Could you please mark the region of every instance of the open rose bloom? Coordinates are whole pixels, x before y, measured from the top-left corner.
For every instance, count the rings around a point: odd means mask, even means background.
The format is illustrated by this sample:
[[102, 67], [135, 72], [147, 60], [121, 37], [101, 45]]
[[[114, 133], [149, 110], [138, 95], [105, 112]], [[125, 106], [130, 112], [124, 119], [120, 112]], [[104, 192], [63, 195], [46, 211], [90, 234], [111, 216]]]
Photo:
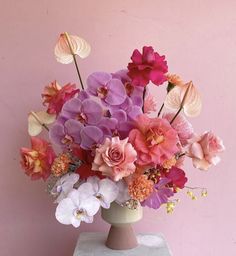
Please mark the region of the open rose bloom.
[[[74, 82], [61, 86], [55, 81], [46, 85], [42, 93], [42, 104], [46, 109], [35, 112], [31, 111], [29, 115], [29, 132], [31, 136], [31, 148], [25, 147], [21, 148], [21, 164], [26, 173], [33, 180], [42, 179], [48, 182], [48, 190], [57, 204], [55, 216], [60, 223], [79, 227], [82, 222], [91, 223], [100, 206], [108, 210], [112, 202], [131, 208], [146, 207], [157, 209], [163, 205], [167, 205], [167, 212], [170, 212], [177, 201], [176, 196], [179, 191], [187, 188], [188, 173], [184, 171], [184, 164], [188, 159], [192, 160], [194, 168], [206, 170], [220, 162], [219, 153], [225, 150], [222, 140], [212, 132], [206, 132], [199, 136], [187, 118], [192, 118], [200, 113], [202, 104], [200, 94], [192, 81], [186, 83], [177, 75], [168, 73], [168, 66], [164, 55], [159, 54], [150, 46], [144, 46], [142, 51], [135, 49], [131, 57], [131, 62], [126, 65], [127, 69], [123, 68], [112, 73], [102, 72], [94, 72], [87, 77], [85, 85], [79, 73], [80, 88]], [[90, 45], [82, 38], [64, 33], [59, 38], [55, 48], [56, 59], [61, 63], [68, 64], [74, 61], [77, 67], [76, 57], [85, 58], [90, 54]], [[159, 99], [150, 92], [151, 86], [166, 86], [167, 94], [165, 99]], [[48, 139], [42, 139], [38, 137], [42, 130], [46, 130], [42, 135], [48, 135]], [[189, 168], [188, 172], [194, 171]]]

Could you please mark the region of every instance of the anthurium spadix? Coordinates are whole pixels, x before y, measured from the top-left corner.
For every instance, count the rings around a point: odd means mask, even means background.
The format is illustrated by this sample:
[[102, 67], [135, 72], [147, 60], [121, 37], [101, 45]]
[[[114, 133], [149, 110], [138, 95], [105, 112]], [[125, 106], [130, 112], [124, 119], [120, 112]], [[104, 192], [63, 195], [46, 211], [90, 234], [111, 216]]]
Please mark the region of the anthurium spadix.
[[56, 44], [54, 51], [56, 58], [57, 61], [63, 64], [68, 64], [73, 62], [74, 60], [74, 56], [77, 55], [81, 58], [85, 58], [90, 54], [91, 48], [89, 44], [82, 38], [79, 37], [75, 35], [70, 35], [66, 32], [61, 34]]
[[36, 136], [42, 132], [43, 128], [48, 129], [47, 125], [52, 124], [56, 119], [56, 115], [52, 114], [48, 114], [47, 112], [43, 111], [39, 111], [37, 112], [31, 111], [28, 116], [28, 132], [30, 136]]
[[191, 80], [190, 82], [182, 86], [176, 86], [171, 90], [169, 92], [166, 97], [164, 104], [167, 109], [175, 111], [182, 109], [186, 116], [193, 117], [199, 115], [201, 110], [202, 104], [200, 95], [196, 88], [193, 84]]

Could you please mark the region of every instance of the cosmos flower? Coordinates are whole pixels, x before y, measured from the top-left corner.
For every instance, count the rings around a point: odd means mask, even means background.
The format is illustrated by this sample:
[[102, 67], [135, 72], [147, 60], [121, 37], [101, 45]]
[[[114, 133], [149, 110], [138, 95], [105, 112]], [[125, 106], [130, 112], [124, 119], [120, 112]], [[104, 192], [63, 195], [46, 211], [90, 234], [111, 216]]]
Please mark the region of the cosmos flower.
[[173, 190], [165, 186], [170, 182], [170, 180], [166, 178], [162, 178], [155, 186], [152, 193], [150, 195], [146, 200], [141, 203], [142, 206], [147, 206], [154, 209], [158, 209], [162, 204], [167, 203], [169, 197], [173, 196], [174, 195]]

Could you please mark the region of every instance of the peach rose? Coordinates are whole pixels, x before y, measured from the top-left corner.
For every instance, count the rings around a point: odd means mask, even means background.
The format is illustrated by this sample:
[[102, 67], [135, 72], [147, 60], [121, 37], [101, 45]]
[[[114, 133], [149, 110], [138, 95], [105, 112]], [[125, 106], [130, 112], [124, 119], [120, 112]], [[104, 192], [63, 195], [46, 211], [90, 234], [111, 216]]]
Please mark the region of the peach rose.
[[51, 146], [51, 144], [44, 140], [35, 137], [31, 137], [31, 141], [32, 147], [31, 149], [27, 148], [21, 148], [21, 158], [22, 156], [21, 164], [27, 175], [31, 177], [32, 180], [34, 180], [42, 178], [45, 180], [48, 178], [51, 173], [51, 169], [50, 168], [52, 164], [55, 157], [55, 154]]
[[92, 166], [92, 170], [102, 172], [103, 175], [111, 178], [112, 180], [117, 181], [125, 177], [126, 177], [135, 172], [136, 167], [134, 163], [137, 157], [137, 154], [135, 150], [132, 145], [128, 142], [128, 138], [121, 140], [117, 137], [110, 138], [112, 139], [106, 138], [106, 139], [103, 145], [96, 149], [96, 154]]
[[203, 170], [208, 170], [212, 165], [216, 165], [220, 162], [220, 158], [217, 154], [225, 150], [225, 148], [221, 139], [213, 134], [212, 132], [206, 132], [201, 136], [195, 139], [195, 141], [191, 144], [190, 145], [188, 151], [188, 156], [192, 158], [194, 167]]

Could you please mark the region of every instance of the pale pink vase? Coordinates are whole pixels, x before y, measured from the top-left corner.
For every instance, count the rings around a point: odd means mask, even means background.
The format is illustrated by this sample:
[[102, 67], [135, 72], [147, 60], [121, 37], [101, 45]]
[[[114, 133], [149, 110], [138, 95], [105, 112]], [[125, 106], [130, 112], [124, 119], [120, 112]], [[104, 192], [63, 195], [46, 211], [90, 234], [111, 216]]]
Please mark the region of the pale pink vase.
[[132, 227], [132, 224], [142, 219], [143, 213], [142, 207], [140, 206], [136, 209], [130, 209], [125, 206], [123, 207], [116, 203], [112, 203], [109, 209], [102, 209], [102, 218], [111, 225], [107, 239], [106, 246], [111, 249], [118, 250], [125, 250], [134, 248], [138, 245], [136, 236], [134, 231]]

